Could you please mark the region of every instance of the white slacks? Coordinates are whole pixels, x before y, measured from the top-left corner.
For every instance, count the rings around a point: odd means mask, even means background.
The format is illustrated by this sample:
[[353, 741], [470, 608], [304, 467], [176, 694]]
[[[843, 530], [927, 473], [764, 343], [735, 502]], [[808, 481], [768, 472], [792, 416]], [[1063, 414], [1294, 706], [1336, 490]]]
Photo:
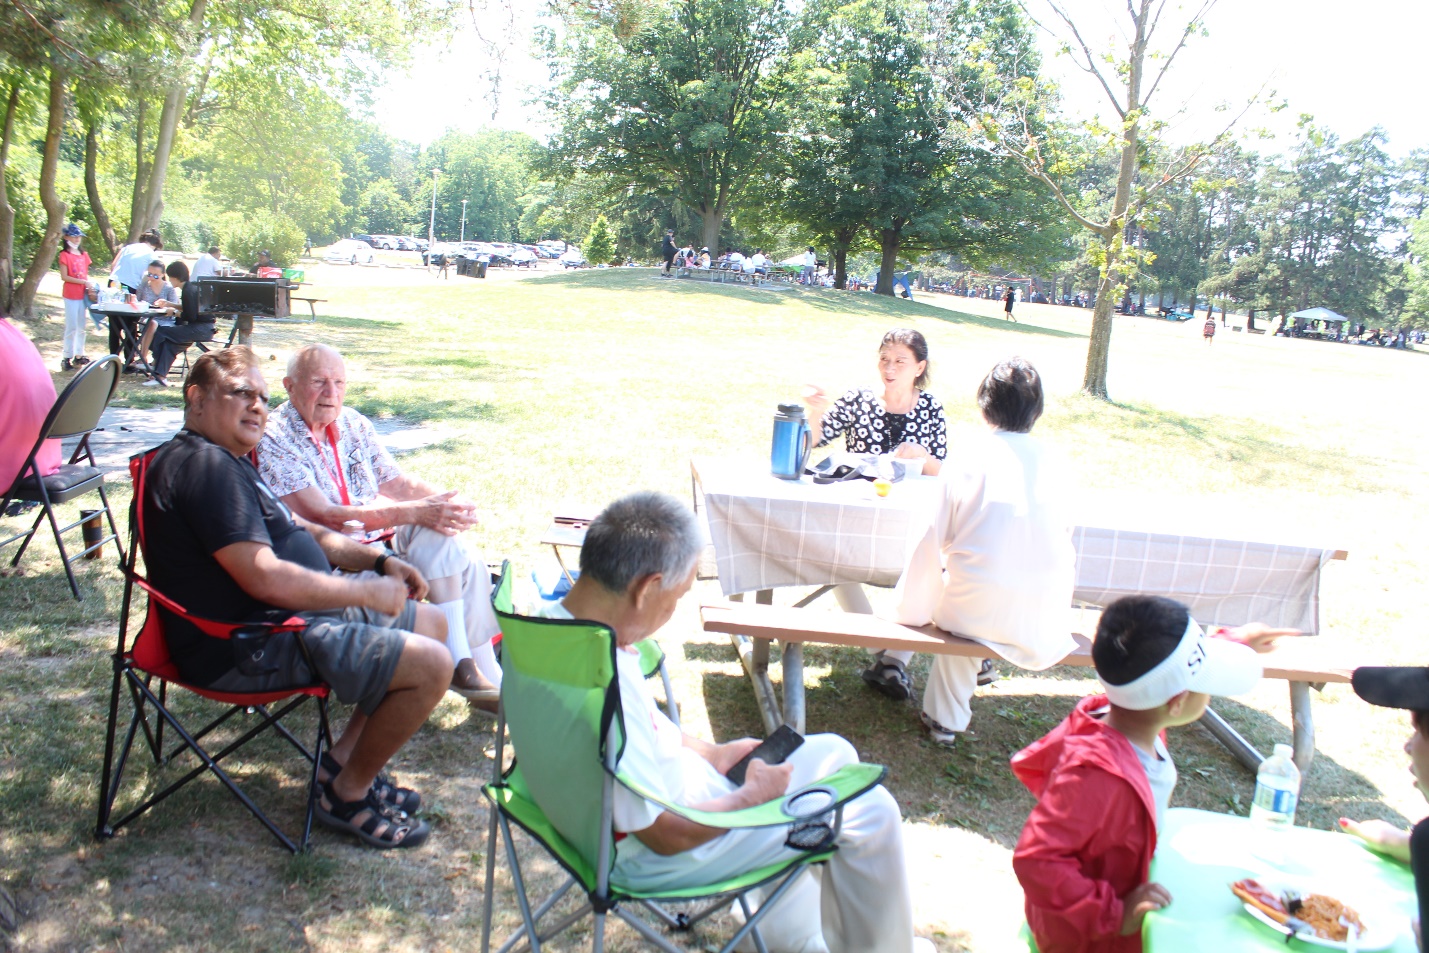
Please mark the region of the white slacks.
[[[817, 904], [809, 903], [813, 891], [803, 882], [792, 888], [760, 924], [770, 950], [779, 953], [806, 953], [826, 948], [831, 953], [910, 953], [913, 949], [912, 908], [903, 848], [900, 811], [894, 798], [880, 785], [845, 806], [837, 851], [820, 872]], [[788, 828], [783, 827], [730, 831], [693, 850], [669, 857], [659, 856], [631, 837], [620, 843], [613, 878], [616, 883], [635, 889], [662, 889], [717, 882], [740, 873], [792, 857], [798, 852], [784, 845]], [[789, 790], [795, 790], [859, 759], [852, 745], [835, 734], [810, 735], [788, 760], [793, 767]]]
[[62, 357], [66, 359], [82, 356], [84, 352], [86, 333], [86, 322], [89, 313], [87, 299], [66, 299], [64, 300], [65, 312], [65, 325], [63, 338]]
[[[396, 554], [417, 568], [429, 580], [455, 576], [460, 578], [466, 628], [464, 641], [470, 651], [461, 653], [462, 658], [473, 655], [500, 631], [491, 603], [491, 584], [489, 572], [482, 556], [472, 551], [459, 537], [451, 537], [425, 527], [405, 525], [398, 527], [390, 545]], [[495, 680], [499, 682], [499, 671]]]

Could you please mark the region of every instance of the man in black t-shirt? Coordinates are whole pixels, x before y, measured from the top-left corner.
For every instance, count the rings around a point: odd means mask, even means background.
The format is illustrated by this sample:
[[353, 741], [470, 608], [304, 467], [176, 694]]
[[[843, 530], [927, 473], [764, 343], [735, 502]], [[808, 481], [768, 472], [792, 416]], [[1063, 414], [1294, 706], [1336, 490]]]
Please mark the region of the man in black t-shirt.
[[670, 277], [673, 263], [678, 249], [674, 240], [673, 231], [667, 229], [664, 235], [662, 246], [662, 255], [664, 259], [664, 265], [662, 271], [662, 275], [666, 277]]
[[[414, 847], [426, 840], [430, 827], [407, 816], [420, 807], [420, 797], [378, 773], [427, 718], [450, 684], [453, 663], [445, 646], [446, 624], [440, 610], [414, 602], [426, 595], [427, 581], [410, 564], [295, 516], [263, 482], [247, 456], [260, 441], [268, 416], [268, 389], [251, 350], [237, 347], [200, 356], [185, 383], [185, 428], [157, 452], [149, 468], [142, 497], [145, 561], [153, 585], [195, 615], [226, 622], [306, 620], [302, 632], [271, 635], [261, 656], [242, 656], [230, 640], [216, 639], [161, 608], [169, 651], [185, 682], [225, 692], [263, 692], [324, 681], [341, 701], [357, 705], [346, 729], [321, 764], [317, 818], [378, 847]], [[332, 567], [351, 571], [349, 575], [333, 575]]]

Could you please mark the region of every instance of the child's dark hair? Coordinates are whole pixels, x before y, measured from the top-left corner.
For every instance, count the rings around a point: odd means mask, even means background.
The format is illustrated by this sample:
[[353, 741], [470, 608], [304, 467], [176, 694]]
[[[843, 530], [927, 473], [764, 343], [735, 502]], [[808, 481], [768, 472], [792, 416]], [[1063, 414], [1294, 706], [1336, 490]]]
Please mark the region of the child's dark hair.
[[979, 387], [977, 397], [979, 407], [985, 420], [1000, 430], [1015, 433], [1028, 433], [1042, 414], [1044, 407], [1044, 396], [1039, 374], [1029, 362], [1020, 357], [1013, 357], [998, 364], [990, 371]]
[[1092, 647], [1092, 657], [1096, 672], [1104, 683], [1115, 686], [1125, 685], [1144, 675], [1173, 653], [1184, 635], [1190, 618], [1188, 609], [1178, 602], [1161, 596], [1131, 595], [1112, 601], [1102, 612]]

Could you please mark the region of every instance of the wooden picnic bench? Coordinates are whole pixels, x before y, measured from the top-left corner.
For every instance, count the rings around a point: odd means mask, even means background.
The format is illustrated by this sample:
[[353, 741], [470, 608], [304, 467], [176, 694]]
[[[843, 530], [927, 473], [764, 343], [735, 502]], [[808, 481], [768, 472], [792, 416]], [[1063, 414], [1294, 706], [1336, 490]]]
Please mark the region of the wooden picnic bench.
[[[769, 733], [782, 723], [804, 733], [804, 693], [802, 664], [791, 670], [788, 659], [784, 659], [782, 715], [769, 676], [769, 641], [776, 640], [783, 645], [801, 645], [808, 642], [873, 649], [899, 650], [1001, 660], [992, 648], [931, 626], [909, 627], [873, 615], [808, 611], [802, 608], [736, 603], [704, 605], [701, 610], [704, 631], [730, 635], [755, 689], [756, 700]], [[1315, 744], [1310, 688], [1321, 689], [1327, 683], [1350, 683], [1353, 668], [1327, 660], [1313, 638], [1282, 640], [1271, 653], [1262, 656], [1265, 678], [1288, 681], [1290, 690], [1294, 760], [1303, 773], [1314, 757]], [[1263, 759], [1260, 752], [1210, 708], [1201, 721], [1249, 769], [1255, 770]], [[1082, 634], [1072, 633], [1078, 647], [1059, 664], [1082, 667], [1091, 667], [1090, 640]]]
[[315, 305], [318, 303], [327, 303], [327, 299], [322, 299], [311, 297], [300, 296], [292, 295], [289, 300], [303, 302], [309, 305], [312, 318], [315, 322], [316, 316]]
[[713, 263], [709, 268], [682, 266], [676, 269], [676, 277], [722, 283], [726, 282], [747, 283], [754, 287], [783, 281], [787, 283], [790, 279], [783, 275], [744, 272], [741, 267], [723, 263]]

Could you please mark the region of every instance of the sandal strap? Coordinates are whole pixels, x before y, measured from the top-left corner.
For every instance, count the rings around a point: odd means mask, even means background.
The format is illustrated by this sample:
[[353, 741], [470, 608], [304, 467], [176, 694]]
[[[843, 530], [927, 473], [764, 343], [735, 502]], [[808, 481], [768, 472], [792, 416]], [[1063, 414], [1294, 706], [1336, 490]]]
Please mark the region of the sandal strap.
[[[332, 790], [331, 782], [322, 784], [322, 806], [325, 812], [337, 820], [353, 824], [370, 837], [396, 845], [400, 844], [415, 828], [415, 823], [408, 814], [383, 801], [370, 789], [364, 798], [356, 801], [346, 801], [338, 798]], [[359, 823], [355, 819], [365, 812], [368, 816]]]

